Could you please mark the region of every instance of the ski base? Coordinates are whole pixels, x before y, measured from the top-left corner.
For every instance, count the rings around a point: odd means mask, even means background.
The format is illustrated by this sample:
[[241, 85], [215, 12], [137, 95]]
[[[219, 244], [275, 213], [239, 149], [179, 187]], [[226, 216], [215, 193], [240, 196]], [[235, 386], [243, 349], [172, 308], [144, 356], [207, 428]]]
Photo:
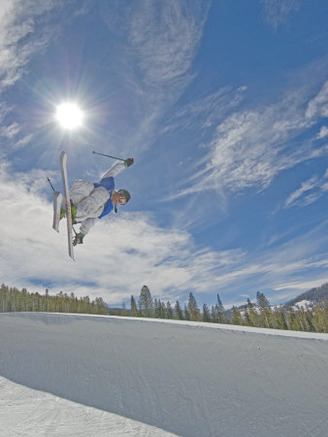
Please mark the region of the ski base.
[[73, 228], [72, 221], [71, 208], [69, 188], [67, 169], [67, 153], [64, 151], [62, 151], [60, 157], [60, 162], [62, 178], [63, 185], [64, 191], [64, 198], [66, 213], [67, 230], [68, 240], [68, 248], [69, 256], [75, 261], [74, 255], [73, 242]]
[[59, 232], [59, 228], [60, 216], [61, 211], [62, 199], [63, 197], [61, 192], [57, 191], [53, 191], [53, 226], [52, 224], [53, 229], [57, 232]]

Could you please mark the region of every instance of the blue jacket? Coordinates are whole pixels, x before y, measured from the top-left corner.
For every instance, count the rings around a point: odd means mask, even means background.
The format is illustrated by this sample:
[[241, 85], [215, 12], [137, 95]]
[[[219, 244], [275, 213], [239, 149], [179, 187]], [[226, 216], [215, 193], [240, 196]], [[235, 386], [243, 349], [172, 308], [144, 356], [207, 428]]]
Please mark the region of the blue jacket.
[[106, 177], [108, 178], [104, 178], [98, 183], [94, 183], [95, 188], [102, 186], [108, 190], [110, 194], [110, 198], [106, 201], [102, 214], [98, 217], [100, 219], [111, 212], [113, 209], [113, 204], [111, 198], [111, 194], [114, 189], [115, 189], [115, 185], [114, 178], [112, 177]]

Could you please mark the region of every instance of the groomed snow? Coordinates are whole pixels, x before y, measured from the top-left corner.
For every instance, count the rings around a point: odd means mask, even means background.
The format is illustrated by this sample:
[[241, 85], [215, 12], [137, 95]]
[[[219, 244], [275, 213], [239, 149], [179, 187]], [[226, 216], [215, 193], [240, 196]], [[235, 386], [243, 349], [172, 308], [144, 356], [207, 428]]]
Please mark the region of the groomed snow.
[[328, 335], [266, 330], [209, 324], [112, 317], [37, 313], [0, 314], [0, 435], [8, 437], [21, 435], [28, 436], [163, 436], [174, 435], [190, 437], [235, 436], [325, 436], [328, 423]]
[[117, 437], [131, 437], [135, 436], [154, 437], [172, 437], [176, 435], [145, 424], [114, 414], [80, 404], [40, 391], [34, 390], [12, 382], [0, 376], [0, 437], [7, 437], [21, 436], [28, 437], [52, 436], [69, 437], [85, 436], [106, 437], [110, 436]]

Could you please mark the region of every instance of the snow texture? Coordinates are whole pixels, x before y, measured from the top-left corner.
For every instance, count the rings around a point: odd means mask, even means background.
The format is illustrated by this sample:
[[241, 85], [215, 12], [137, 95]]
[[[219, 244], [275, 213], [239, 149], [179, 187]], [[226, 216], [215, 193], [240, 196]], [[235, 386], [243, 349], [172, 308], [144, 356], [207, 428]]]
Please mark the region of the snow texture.
[[104, 437], [131, 437], [135, 436], [154, 437], [174, 437], [175, 435], [145, 424], [140, 423], [127, 418], [66, 400], [47, 393], [31, 389], [12, 382], [0, 376], [0, 436], [5, 437], [17, 436], [32, 437], [39, 436], [50, 437], [54, 436], [67, 437], [87, 436]]
[[266, 330], [210, 324], [111, 317], [40, 313], [13, 313], [0, 315], [0, 436], [111, 436], [164, 436], [175, 435], [188, 437], [237, 436], [325, 436], [328, 425], [328, 380], [327, 376], [328, 348], [328, 335]]

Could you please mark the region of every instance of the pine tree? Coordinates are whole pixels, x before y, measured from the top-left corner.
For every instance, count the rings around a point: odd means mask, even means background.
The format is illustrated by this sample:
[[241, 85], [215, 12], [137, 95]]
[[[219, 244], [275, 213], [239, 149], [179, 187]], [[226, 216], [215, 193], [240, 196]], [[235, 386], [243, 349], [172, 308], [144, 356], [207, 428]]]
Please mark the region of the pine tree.
[[273, 313], [274, 323], [274, 325], [276, 329], [280, 329], [287, 330], [288, 328], [287, 317], [288, 319], [286, 310], [282, 307], [278, 308], [276, 308]]
[[159, 305], [157, 298], [155, 298], [153, 302], [153, 308], [154, 314], [153, 314], [155, 318], [160, 318]]
[[180, 305], [179, 301], [176, 301], [176, 303], [174, 309], [174, 313], [173, 318], [177, 320], [183, 320], [183, 312]]
[[165, 304], [165, 303], [160, 301], [160, 318], [167, 319], [168, 317], [167, 308]]
[[259, 315], [255, 304], [252, 303], [248, 297], [246, 304], [244, 308], [245, 314], [245, 324], [248, 326], [256, 327], [260, 326]]
[[195, 298], [192, 293], [191, 291], [189, 294], [188, 309], [190, 316], [190, 320], [194, 321], [198, 321], [201, 320], [200, 310], [199, 309]]
[[154, 300], [153, 311], [153, 317], [161, 319], [166, 319], [167, 317], [167, 309], [165, 303], [160, 300], [161, 299], [156, 299]]
[[232, 323], [235, 325], [243, 325], [243, 320], [240, 311], [234, 306], [233, 305], [232, 314]]
[[133, 295], [131, 295], [131, 316], [133, 317], [137, 317], [139, 315], [138, 312], [136, 303]]
[[167, 301], [166, 308], [167, 314], [167, 318], [169, 319], [173, 319], [173, 310], [171, 305], [169, 301]]
[[186, 304], [184, 306], [184, 313], [183, 311], [184, 315], [184, 319], [186, 320], [190, 320], [190, 313]]
[[265, 296], [264, 293], [260, 293], [258, 290], [256, 297], [257, 297], [257, 302], [260, 313], [260, 326], [261, 326], [265, 328], [272, 328], [272, 311], [269, 302]]
[[153, 315], [153, 304], [151, 294], [149, 288], [145, 285], [144, 285], [141, 290], [139, 301], [139, 307], [140, 313], [142, 317], [152, 317]]
[[[305, 317], [307, 326], [307, 330], [311, 332], [315, 332], [314, 319], [314, 313], [311, 311], [313, 310], [308, 309], [305, 313]], [[327, 332], [328, 325], [326, 322], [326, 325], [323, 332]], [[327, 323], [328, 322], [327, 316], [326, 318], [325, 318]]]
[[211, 317], [210, 312], [207, 305], [205, 304], [203, 304], [203, 308], [202, 319], [203, 322], [211, 322]]
[[217, 292], [216, 314], [217, 312], [218, 323], [222, 323], [226, 324], [230, 322], [229, 321], [225, 311], [224, 307], [220, 298], [219, 294]]
[[314, 314], [313, 321], [312, 325], [316, 332], [323, 333], [327, 333], [328, 331], [328, 323], [327, 304], [322, 307], [318, 305], [317, 305], [314, 310]]
[[[96, 298], [94, 302], [94, 313], [97, 314], [101, 314], [106, 315], [107, 313], [107, 306], [103, 299], [104, 298], [98, 297], [100, 298]], [[71, 299], [71, 303], [73, 303], [75, 299]]]
[[256, 295], [257, 303], [260, 309], [261, 308], [265, 308], [270, 306], [269, 302], [265, 296], [264, 293], [262, 293], [258, 291]]

